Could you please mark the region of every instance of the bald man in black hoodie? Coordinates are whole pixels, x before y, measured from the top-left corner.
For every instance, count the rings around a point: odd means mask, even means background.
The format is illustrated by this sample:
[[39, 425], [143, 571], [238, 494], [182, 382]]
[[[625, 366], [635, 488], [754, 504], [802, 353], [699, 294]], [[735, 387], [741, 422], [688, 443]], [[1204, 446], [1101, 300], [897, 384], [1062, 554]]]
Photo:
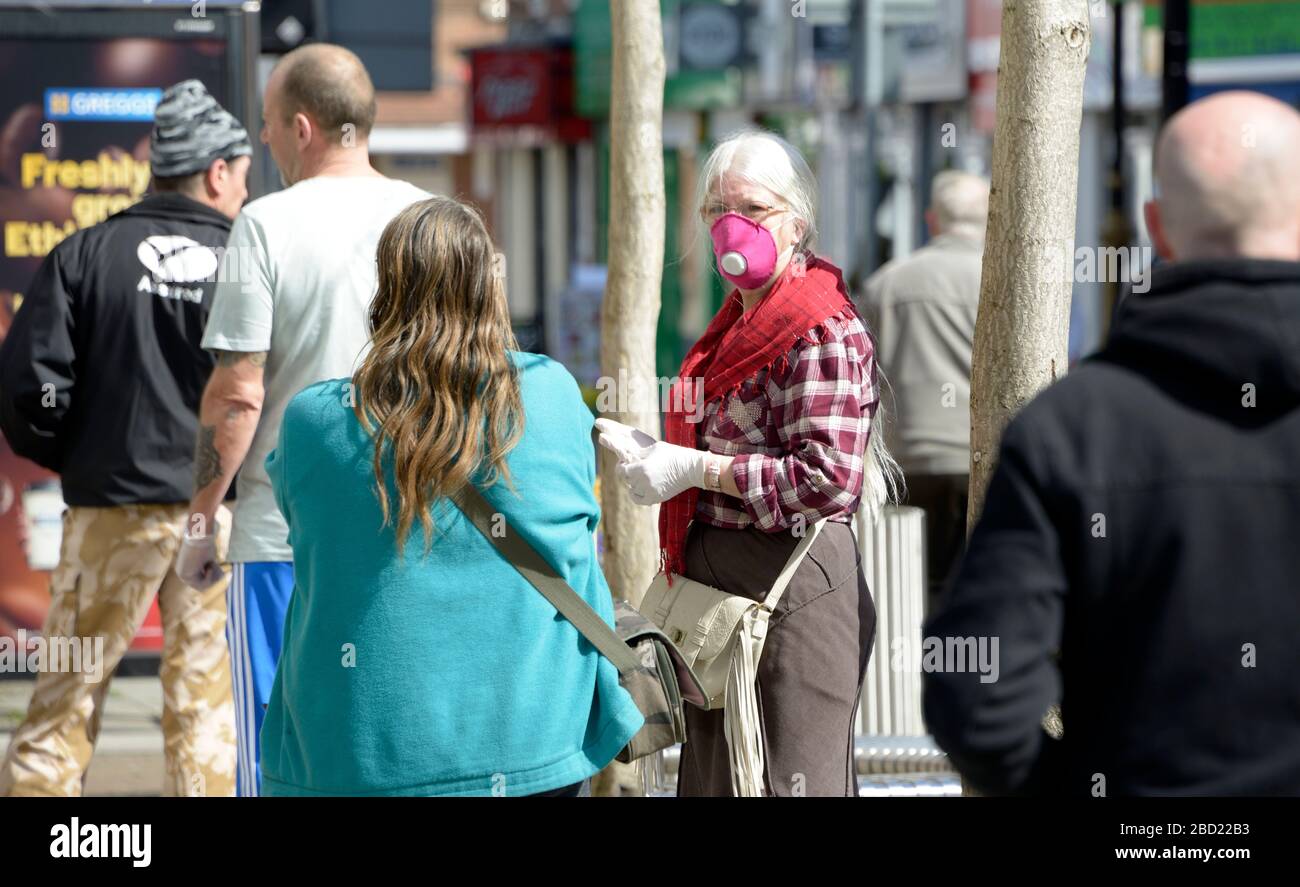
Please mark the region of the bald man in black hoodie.
[[[998, 638], [999, 662], [991, 673], [947, 661], [926, 676], [924, 708], [929, 728], [970, 783], [984, 793], [1083, 795], [1300, 795], [1300, 339], [1300, 114], [1283, 103], [1254, 93], [1228, 92], [1197, 101], [1170, 119], [1156, 146], [1157, 199], [1147, 207], [1148, 228], [1163, 263], [1153, 272], [1150, 291], [1126, 299], [1106, 347], [1031, 402], [1007, 428], [984, 508], [957, 581], [924, 631], [928, 639]], [[1065, 737], [1051, 739], [1040, 726], [1049, 705], [1060, 702]]]

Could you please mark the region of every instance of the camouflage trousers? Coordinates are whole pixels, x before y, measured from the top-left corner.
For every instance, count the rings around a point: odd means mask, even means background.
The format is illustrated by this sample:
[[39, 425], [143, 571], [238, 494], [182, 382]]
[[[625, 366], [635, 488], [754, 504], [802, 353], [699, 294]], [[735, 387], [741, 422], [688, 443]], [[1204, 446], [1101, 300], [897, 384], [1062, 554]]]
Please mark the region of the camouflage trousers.
[[[51, 604], [43, 630], [44, 639], [81, 639], [81, 649], [101, 648], [93, 665], [85, 658], [80, 669], [54, 668], [54, 661], [42, 661], [26, 717], [15, 733], [0, 770], [0, 796], [78, 796], [82, 791], [84, 774], [94, 752], [111, 677], [144, 620], [156, 593], [165, 636], [160, 672], [163, 688], [165, 796], [233, 796], [235, 777], [235, 733], [229, 660], [225, 638], [225, 580], [202, 592], [183, 584], [172, 570], [188, 511], [186, 504], [70, 508], [64, 514], [61, 560], [51, 579]], [[231, 515], [223, 506], [219, 518], [218, 551], [225, 556]]]

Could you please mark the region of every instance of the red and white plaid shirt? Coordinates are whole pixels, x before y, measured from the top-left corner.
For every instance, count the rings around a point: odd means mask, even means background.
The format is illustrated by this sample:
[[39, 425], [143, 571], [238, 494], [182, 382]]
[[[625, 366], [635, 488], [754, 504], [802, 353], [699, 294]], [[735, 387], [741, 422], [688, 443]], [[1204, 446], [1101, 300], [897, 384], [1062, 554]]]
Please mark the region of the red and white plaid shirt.
[[696, 437], [699, 446], [719, 455], [734, 456], [733, 474], [742, 498], [701, 490], [694, 518], [717, 527], [737, 529], [755, 525], [768, 533], [790, 527], [799, 513], [810, 523], [822, 517], [848, 522], [860, 502], [864, 478], [864, 462], [871, 426], [879, 401], [874, 350], [863, 322], [856, 316], [847, 321], [832, 317], [805, 337], [814, 341], [800, 340], [773, 371], [764, 370], [725, 397], [706, 406]]

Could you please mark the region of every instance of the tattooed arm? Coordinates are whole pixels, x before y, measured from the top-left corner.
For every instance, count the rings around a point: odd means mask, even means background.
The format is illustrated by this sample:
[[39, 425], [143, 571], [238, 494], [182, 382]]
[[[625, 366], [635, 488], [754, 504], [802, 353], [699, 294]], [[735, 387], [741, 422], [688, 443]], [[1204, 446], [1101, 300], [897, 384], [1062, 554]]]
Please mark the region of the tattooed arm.
[[195, 457], [195, 490], [190, 505], [190, 527], [193, 532], [210, 532], [214, 515], [227, 493], [237, 471], [249, 451], [260, 416], [265, 391], [263, 377], [267, 353], [216, 351], [217, 363], [204, 391], [199, 414], [200, 424]]

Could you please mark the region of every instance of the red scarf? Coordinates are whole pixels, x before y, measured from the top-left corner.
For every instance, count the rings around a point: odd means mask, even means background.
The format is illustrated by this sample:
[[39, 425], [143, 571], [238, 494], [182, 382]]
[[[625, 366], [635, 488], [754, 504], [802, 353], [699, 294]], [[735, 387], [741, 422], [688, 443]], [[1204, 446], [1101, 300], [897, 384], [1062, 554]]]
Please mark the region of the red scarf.
[[[724, 397], [763, 370], [779, 366], [799, 340], [807, 340], [810, 333], [831, 318], [857, 316], [838, 268], [819, 258], [811, 256], [801, 276], [793, 272], [797, 265], [792, 261], [769, 292], [746, 314], [738, 292], [733, 290], [704, 333], [686, 355], [670, 396], [665, 422], [665, 441], [696, 449], [699, 424], [687, 418], [703, 406], [686, 394], [690, 392], [706, 404]], [[683, 573], [685, 537], [697, 504], [700, 488], [693, 487], [662, 503], [659, 519], [661, 566], [669, 575]], [[693, 381], [703, 375], [703, 391]]]

